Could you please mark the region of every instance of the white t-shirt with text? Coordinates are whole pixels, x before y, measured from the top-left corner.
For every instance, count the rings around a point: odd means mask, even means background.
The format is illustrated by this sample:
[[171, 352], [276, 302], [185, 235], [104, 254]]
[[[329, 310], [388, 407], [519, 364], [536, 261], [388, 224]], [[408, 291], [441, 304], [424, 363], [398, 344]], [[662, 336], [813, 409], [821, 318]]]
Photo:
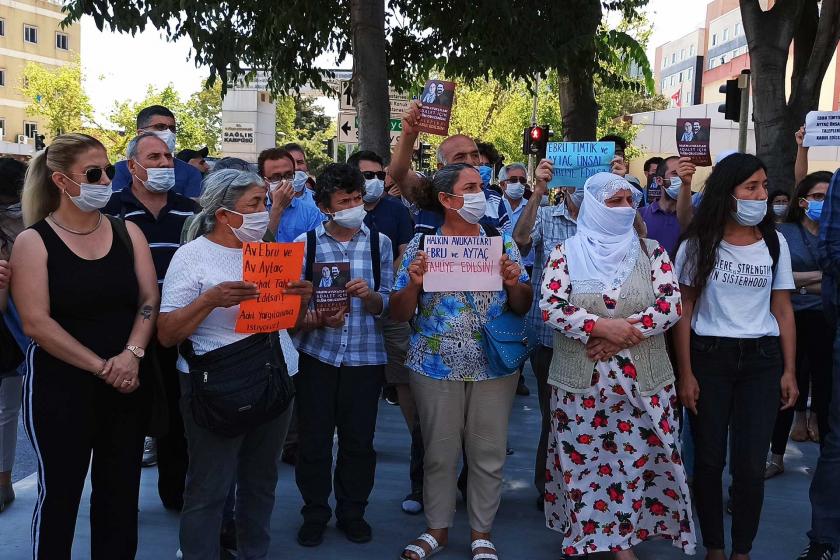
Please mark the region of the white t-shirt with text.
[[[696, 302], [691, 323], [693, 331], [698, 335], [734, 338], [754, 338], [779, 335], [779, 326], [770, 309], [771, 290], [791, 290], [795, 288], [788, 245], [783, 235], [779, 234], [780, 252], [774, 279], [771, 255], [764, 240], [745, 246], [736, 246], [722, 240], [718, 248], [715, 266], [702, 293]], [[681, 244], [676, 256], [676, 273], [680, 283], [689, 286], [695, 285], [693, 276], [696, 258], [696, 242], [686, 242]]]
[[[242, 249], [225, 247], [211, 241], [205, 237], [200, 237], [182, 246], [175, 253], [167, 271], [162, 290], [161, 313], [172, 312], [191, 304], [198, 296], [223, 282], [242, 280]], [[234, 327], [239, 314], [239, 305], [228, 308], [215, 308], [205, 319], [190, 337], [197, 356], [244, 339], [250, 335], [235, 332]], [[278, 332], [289, 375], [298, 373], [298, 354], [287, 331]], [[189, 370], [186, 360], [179, 355], [177, 365], [178, 371], [185, 372]]]

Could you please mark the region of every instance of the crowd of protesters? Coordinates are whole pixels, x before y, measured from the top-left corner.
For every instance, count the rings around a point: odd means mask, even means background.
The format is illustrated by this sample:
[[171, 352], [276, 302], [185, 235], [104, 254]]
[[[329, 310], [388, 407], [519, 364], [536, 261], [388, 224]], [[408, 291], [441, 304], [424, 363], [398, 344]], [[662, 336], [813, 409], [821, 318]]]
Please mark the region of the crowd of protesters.
[[[690, 159], [672, 156], [645, 161], [643, 182], [629, 175], [625, 140], [610, 135], [617, 152], [608, 172], [595, 173], [581, 185], [550, 189], [552, 161], [504, 164], [493, 146], [456, 133], [437, 147], [437, 171], [428, 175], [412, 169], [413, 146], [419, 134], [420, 104], [414, 101], [402, 119], [402, 135], [391, 155], [362, 151], [311, 174], [304, 150], [296, 143], [264, 150], [255, 163], [226, 157], [209, 166], [207, 148], [175, 150], [178, 127], [174, 115], [162, 105], [142, 109], [124, 160], [112, 165], [101, 142], [83, 133], [61, 134], [27, 163], [0, 158], [0, 343], [0, 513], [15, 499], [11, 481], [18, 414], [36, 454], [38, 492], [31, 533], [34, 559], [69, 558], [84, 484], [91, 475], [90, 558], [134, 558], [138, 545], [138, 503], [142, 465], [157, 465], [160, 502], [180, 514], [179, 559], [216, 559], [224, 548], [248, 559], [268, 558], [279, 460], [293, 464], [303, 505], [297, 539], [301, 546], [317, 548], [332, 517], [351, 543], [368, 543], [375, 532], [364, 516], [376, 479], [375, 427], [384, 386], [406, 420], [407, 494], [400, 507], [408, 514], [425, 514], [425, 527], [411, 543], [394, 543], [395, 555], [407, 560], [427, 559], [447, 547], [459, 491], [467, 505], [472, 560], [497, 560], [502, 556], [493, 540], [508, 448], [508, 422], [516, 393], [523, 394], [526, 361], [534, 373], [541, 418], [533, 476], [536, 502], [548, 528], [563, 535], [556, 554], [574, 558], [607, 551], [620, 560], [634, 560], [636, 544], [664, 538], [687, 555], [702, 545], [708, 560], [747, 560], [760, 525], [765, 479], [783, 474], [787, 440], [819, 442], [821, 453], [810, 492], [814, 519], [802, 560], [830, 560], [839, 544], [840, 399], [836, 398], [835, 310], [840, 259], [840, 187], [830, 171], [808, 172], [808, 153], [797, 132], [796, 189], [769, 193], [765, 162], [747, 153], [719, 153], [709, 177], [699, 185]], [[297, 323], [289, 329], [249, 336], [235, 330], [241, 303], [260, 297], [258, 285], [242, 280], [243, 245], [257, 242], [301, 243], [305, 254], [301, 279], [287, 283], [285, 294], [301, 297]], [[501, 238], [500, 291], [424, 291], [427, 237]], [[314, 285], [343, 275], [347, 302], [329, 309], [315, 305]], [[724, 510], [733, 515], [729, 556], [724, 533]], [[733, 478], [726, 505], [722, 477], [727, 463]], [[524, 333], [513, 349], [504, 333]]]

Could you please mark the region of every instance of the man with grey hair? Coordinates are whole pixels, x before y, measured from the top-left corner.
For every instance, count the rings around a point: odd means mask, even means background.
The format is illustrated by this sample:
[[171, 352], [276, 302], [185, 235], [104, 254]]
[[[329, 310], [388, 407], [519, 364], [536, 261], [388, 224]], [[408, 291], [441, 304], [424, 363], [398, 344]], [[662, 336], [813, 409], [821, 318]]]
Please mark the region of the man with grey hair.
[[[177, 129], [175, 116], [168, 108], [158, 105], [152, 105], [141, 110], [137, 116], [136, 125], [138, 133], [146, 133], [154, 135], [161, 139], [174, 155]], [[174, 163], [175, 179], [174, 192], [195, 199], [199, 197], [201, 193], [202, 174], [194, 167], [186, 162], [176, 159]], [[117, 191], [130, 187], [134, 179], [128, 168], [127, 161], [123, 160], [115, 164], [116, 173], [112, 181], [112, 190]]]
[[[103, 212], [136, 224], [145, 235], [151, 249], [159, 284], [161, 287], [171, 260], [180, 244], [181, 232], [187, 219], [200, 210], [193, 200], [174, 192], [175, 176], [173, 156], [166, 142], [157, 135], [144, 131], [128, 143], [126, 167], [132, 181], [127, 188], [114, 192]], [[166, 397], [166, 401], [158, 404], [168, 407], [168, 425], [152, 427], [166, 435], [157, 439], [158, 489], [163, 506], [176, 512], [181, 510], [187, 465], [187, 452], [183, 424], [178, 404], [180, 398], [179, 377], [176, 367], [177, 348], [163, 348], [155, 340], [147, 351], [145, 360], [156, 360], [159, 367], [148, 369], [159, 371], [161, 377], [150, 381], [155, 384], [154, 393]], [[144, 464], [154, 464], [150, 443], [144, 450]], [[188, 167], [198, 173], [194, 168], [184, 163]]]

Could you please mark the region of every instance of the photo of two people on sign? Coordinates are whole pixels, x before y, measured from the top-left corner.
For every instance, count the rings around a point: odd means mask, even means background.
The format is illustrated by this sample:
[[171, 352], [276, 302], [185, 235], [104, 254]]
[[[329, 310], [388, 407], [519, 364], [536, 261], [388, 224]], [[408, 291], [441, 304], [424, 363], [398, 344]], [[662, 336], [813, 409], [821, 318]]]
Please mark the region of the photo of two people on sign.
[[682, 134], [679, 140], [681, 142], [709, 142], [709, 132], [708, 127], [703, 127], [699, 121], [684, 120], [682, 131]]
[[433, 80], [428, 82], [421, 100], [424, 105], [429, 104], [444, 107], [451, 107], [454, 97], [454, 83], [450, 82], [438, 81]]

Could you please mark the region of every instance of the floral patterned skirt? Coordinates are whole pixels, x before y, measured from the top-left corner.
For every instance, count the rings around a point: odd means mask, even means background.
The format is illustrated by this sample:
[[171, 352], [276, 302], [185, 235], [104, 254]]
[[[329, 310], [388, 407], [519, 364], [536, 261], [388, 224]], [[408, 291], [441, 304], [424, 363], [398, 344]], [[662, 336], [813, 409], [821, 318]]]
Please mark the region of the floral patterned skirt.
[[688, 554], [695, 554], [695, 537], [689, 491], [677, 441], [678, 423], [675, 411], [676, 397], [673, 385], [666, 386], [653, 396], [643, 398], [638, 394], [634, 368], [623, 352], [607, 362], [598, 362], [593, 377], [593, 384], [587, 392], [577, 395], [553, 387], [551, 398], [552, 417], [547, 461], [545, 511], [547, 527], [565, 534], [563, 553], [571, 556], [597, 552], [624, 550], [651, 538], [665, 538]]

